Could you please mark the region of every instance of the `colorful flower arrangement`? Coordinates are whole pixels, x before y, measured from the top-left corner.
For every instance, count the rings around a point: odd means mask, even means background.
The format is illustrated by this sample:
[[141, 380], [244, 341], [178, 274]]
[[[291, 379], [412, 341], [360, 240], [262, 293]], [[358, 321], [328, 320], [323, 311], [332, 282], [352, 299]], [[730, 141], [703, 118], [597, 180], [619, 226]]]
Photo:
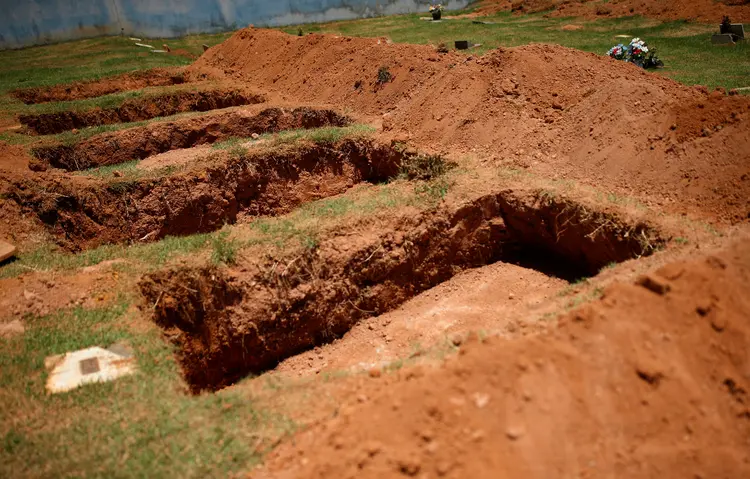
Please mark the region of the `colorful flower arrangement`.
[[443, 8], [444, 7], [440, 4], [433, 4], [435, 5], [430, 5], [429, 10], [430, 13], [433, 13], [442, 12]]
[[633, 63], [640, 67], [645, 69], [650, 68], [657, 68], [663, 66], [663, 62], [656, 57], [655, 50], [648, 47], [647, 43], [639, 38], [633, 38], [628, 46], [620, 44], [613, 47], [608, 51], [608, 55], [615, 59]]

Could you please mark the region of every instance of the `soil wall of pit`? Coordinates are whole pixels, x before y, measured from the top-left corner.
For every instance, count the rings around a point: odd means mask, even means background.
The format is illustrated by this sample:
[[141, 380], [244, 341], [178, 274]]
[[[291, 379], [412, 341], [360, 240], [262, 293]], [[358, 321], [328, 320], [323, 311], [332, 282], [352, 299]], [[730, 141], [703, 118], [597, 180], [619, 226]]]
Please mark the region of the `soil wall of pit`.
[[415, 295], [450, 278], [461, 270], [501, 261], [517, 262], [552, 274], [575, 278], [594, 273], [607, 264], [647, 254], [661, 241], [646, 224], [625, 225], [608, 215], [595, 213], [567, 201], [505, 192], [487, 196], [455, 209], [445, 208], [426, 213], [379, 235], [352, 250], [335, 242], [348, 240], [334, 238], [305, 255], [274, 260], [272, 264], [255, 264], [249, 260], [236, 269], [222, 270], [211, 267], [178, 268], [146, 275], [140, 283], [140, 289], [154, 318], [178, 344], [180, 361], [187, 381], [195, 392], [223, 387], [250, 373], [257, 373], [273, 366], [280, 360], [344, 334], [360, 319], [389, 311]]

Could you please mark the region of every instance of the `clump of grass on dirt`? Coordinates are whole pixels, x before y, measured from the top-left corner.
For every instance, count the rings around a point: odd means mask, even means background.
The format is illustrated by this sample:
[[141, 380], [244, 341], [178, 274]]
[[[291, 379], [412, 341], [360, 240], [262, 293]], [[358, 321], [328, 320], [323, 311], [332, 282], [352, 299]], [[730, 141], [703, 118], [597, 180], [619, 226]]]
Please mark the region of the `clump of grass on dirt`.
[[440, 177], [455, 165], [448, 162], [441, 155], [435, 155], [417, 154], [415, 155], [407, 156], [401, 164], [400, 168], [399, 177], [403, 179], [415, 180], [427, 180]]
[[[253, 400], [240, 392], [226, 391], [194, 397], [187, 394], [170, 344], [164, 341], [158, 328], [147, 325], [132, 327], [139, 319], [128, 298], [118, 298], [113, 303], [94, 309], [78, 307], [58, 311], [48, 316], [24, 318], [26, 333], [10, 338], [0, 338], [0, 415], [0, 477], [44, 477], [53, 470], [56, 477], [84, 476], [117, 477], [124, 475], [147, 477], [222, 477], [253, 467], [272, 443], [293, 430], [296, 426], [287, 418], [258, 407]], [[44, 357], [92, 346], [107, 346], [114, 342], [125, 342], [134, 349], [138, 370], [136, 374], [107, 383], [91, 384], [64, 394], [48, 395], [44, 387], [47, 375], [44, 365]]]
[[211, 239], [212, 252], [211, 259], [214, 264], [221, 265], [232, 265], [236, 263], [238, 252], [240, 245], [237, 241], [229, 237], [229, 231], [221, 231]]
[[187, 169], [188, 165], [169, 165], [158, 168], [140, 169], [138, 166], [141, 160], [133, 160], [126, 162], [101, 166], [72, 172], [70, 173], [80, 176], [84, 176], [106, 180], [109, 184], [110, 188], [117, 191], [126, 191], [136, 186], [138, 180], [168, 176], [183, 170]]
[[181, 255], [194, 255], [206, 248], [212, 236], [219, 233], [207, 233], [187, 236], [169, 236], [156, 242], [143, 244], [129, 245], [105, 245], [75, 254], [64, 251], [53, 245], [45, 245], [28, 253], [23, 253], [14, 261], [0, 267], [0, 279], [15, 277], [30, 271], [40, 272], [51, 271], [69, 271], [96, 265], [105, 261], [122, 260], [126, 263], [136, 263], [146, 270], [163, 266], [168, 260]]

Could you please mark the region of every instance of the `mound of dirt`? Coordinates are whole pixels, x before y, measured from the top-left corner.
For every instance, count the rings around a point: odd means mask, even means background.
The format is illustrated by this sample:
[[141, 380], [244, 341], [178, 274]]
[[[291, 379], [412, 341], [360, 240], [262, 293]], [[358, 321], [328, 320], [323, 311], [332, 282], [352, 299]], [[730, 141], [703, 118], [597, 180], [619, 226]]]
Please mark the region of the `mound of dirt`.
[[246, 29], [205, 53], [188, 71], [192, 74], [226, 75], [296, 102], [325, 103], [379, 117], [386, 132], [421, 147], [479, 154], [550, 176], [577, 180], [607, 190], [614, 190], [673, 211], [738, 222], [750, 217], [750, 98], [709, 92], [704, 88], [691, 88], [611, 58], [557, 46], [537, 44], [493, 51], [481, 57], [437, 53], [433, 47], [389, 43], [383, 39], [345, 38], [332, 35], [293, 36], [270, 30]]
[[157, 69], [136, 71], [116, 76], [96, 80], [44, 87], [25, 88], [11, 91], [11, 95], [27, 104], [33, 104], [49, 102], [75, 100], [96, 97], [118, 92], [157, 86], [167, 86], [185, 83], [190, 79], [185, 76], [183, 69]]
[[436, 370], [410, 369], [368, 381], [356, 396], [342, 397], [336, 417], [305, 430], [270, 454], [264, 468], [249, 475], [259, 478], [388, 477], [641, 477], [748, 477], [750, 470], [748, 443], [750, 436], [750, 305], [745, 284], [750, 273], [750, 241], [745, 240], [720, 254], [693, 261], [670, 264], [632, 284], [615, 284], [607, 288], [602, 299], [569, 313], [555, 331], [514, 341], [492, 338], [463, 345], [459, 355]]
[[552, 10], [551, 15], [566, 17], [570, 16], [591, 18], [602, 17], [620, 17], [637, 15], [666, 20], [675, 20], [684, 19], [719, 24], [726, 14], [735, 22], [750, 22], [750, 6], [746, 0], [617, 0], [513, 0], [484, 0], [476, 11], [482, 16], [509, 10], [525, 13], [533, 13]]

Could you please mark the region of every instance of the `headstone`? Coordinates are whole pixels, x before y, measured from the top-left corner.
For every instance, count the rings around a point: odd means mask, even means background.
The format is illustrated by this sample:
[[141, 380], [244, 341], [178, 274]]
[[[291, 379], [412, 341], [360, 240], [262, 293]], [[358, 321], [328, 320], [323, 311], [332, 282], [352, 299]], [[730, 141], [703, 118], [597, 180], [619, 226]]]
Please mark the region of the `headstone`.
[[730, 33], [736, 36], [739, 40], [744, 40], [745, 37], [744, 26], [743, 24], [731, 24], [730, 27]]
[[735, 43], [732, 34], [714, 34], [711, 38], [712, 44], [717, 45], [734, 45]]
[[7, 243], [3, 241], [0, 241], [0, 263], [16, 255], [17, 249], [13, 244]]
[[469, 47], [469, 41], [465, 40], [461, 40], [459, 41], [455, 41], [455, 48], [461, 50], [470, 48]]

